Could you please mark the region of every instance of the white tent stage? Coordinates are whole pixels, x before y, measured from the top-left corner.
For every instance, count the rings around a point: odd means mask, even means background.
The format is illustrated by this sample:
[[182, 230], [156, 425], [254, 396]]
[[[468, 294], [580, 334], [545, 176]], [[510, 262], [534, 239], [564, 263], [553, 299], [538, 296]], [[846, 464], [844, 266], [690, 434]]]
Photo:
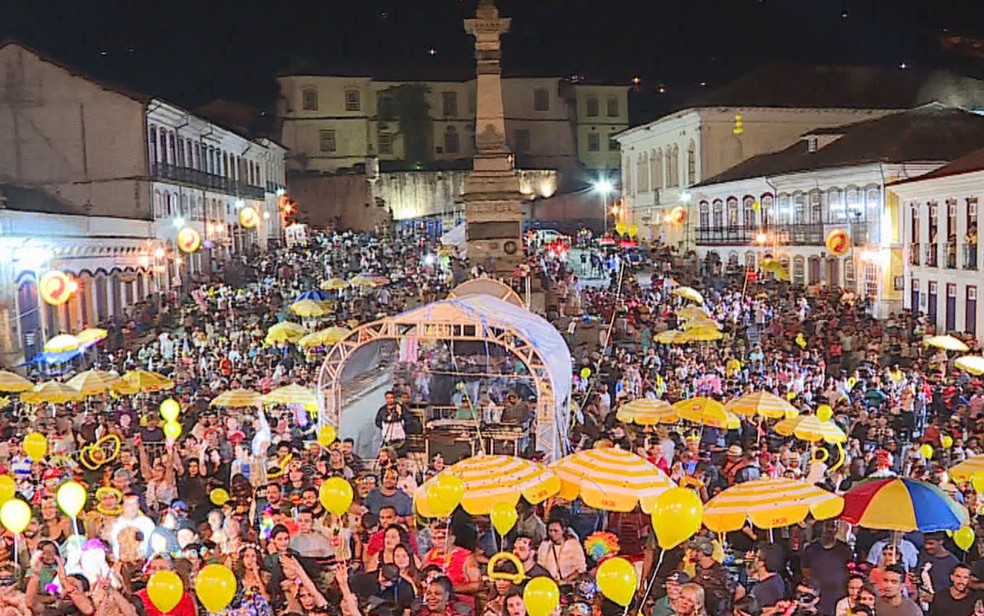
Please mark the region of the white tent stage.
[[[319, 373], [319, 391], [324, 403], [319, 422], [330, 424], [348, 434], [359, 432], [359, 428], [346, 425], [346, 409], [342, 408], [342, 385], [353, 378], [352, 370], [345, 371], [346, 363], [359, 351], [377, 343], [414, 339], [423, 342], [446, 341], [477, 341], [497, 345], [513, 355], [524, 364], [536, 391], [536, 446], [551, 461], [565, 455], [572, 375], [571, 355], [565, 340], [552, 324], [526, 309], [489, 295], [471, 295], [431, 303], [388, 318], [363, 325], [354, 330], [329, 351]], [[363, 423], [372, 419], [363, 414], [358, 420]], [[359, 366], [358, 371], [364, 371], [367, 366]]]

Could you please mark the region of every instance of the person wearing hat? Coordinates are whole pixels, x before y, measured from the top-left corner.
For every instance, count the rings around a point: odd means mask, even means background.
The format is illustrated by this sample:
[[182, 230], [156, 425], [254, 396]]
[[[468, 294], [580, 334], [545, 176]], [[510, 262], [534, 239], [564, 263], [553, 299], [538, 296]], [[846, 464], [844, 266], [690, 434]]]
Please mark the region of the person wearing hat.
[[734, 594], [734, 583], [727, 569], [714, 558], [715, 547], [710, 538], [698, 536], [691, 540], [688, 546], [694, 553], [696, 562], [694, 580], [704, 589], [706, 598], [706, 605], [710, 614], [722, 615], [731, 613], [731, 607]]
[[666, 594], [655, 602], [654, 607], [652, 612], [652, 616], [672, 616], [679, 613], [681, 607], [679, 602], [681, 586], [689, 582], [691, 577], [682, 571], [674, 571], [666, 578], [665, 587]]
[[721, 474], [727, 481], [727, 486], [735, 486], [737, 474], [748, 464], [744, 457], [742, 448], [737, 445], [731, 445], [726, 452], [726, 461], [721, 470]]

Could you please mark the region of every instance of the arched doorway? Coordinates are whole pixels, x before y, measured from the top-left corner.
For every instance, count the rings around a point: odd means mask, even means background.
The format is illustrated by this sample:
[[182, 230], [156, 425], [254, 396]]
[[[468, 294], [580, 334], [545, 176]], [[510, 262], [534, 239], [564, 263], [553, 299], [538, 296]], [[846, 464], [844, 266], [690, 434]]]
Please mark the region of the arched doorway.
[[34, 273], [24, 273], [17, 284], [19, 321], [21, 336], [21, 343], [24, 350], [24, 357], [29, 359], [42, 351], [44, 342], [43, 332], [41, 326], [41, 317], [40, 302]]

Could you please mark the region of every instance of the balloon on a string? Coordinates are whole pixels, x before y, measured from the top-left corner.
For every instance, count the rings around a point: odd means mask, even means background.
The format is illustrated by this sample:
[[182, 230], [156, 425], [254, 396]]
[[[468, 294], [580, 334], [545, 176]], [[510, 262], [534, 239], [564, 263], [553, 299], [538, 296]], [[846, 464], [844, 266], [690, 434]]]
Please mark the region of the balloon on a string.
[[183, 595], [184, 587], [180, 577], [172, 571], [156, 571], [147, 582], [146, 589], [148, 598], [155, 607], [163, 614], [171, 612], [179, 603]]
[[919, 451], [922, 456], [927, 459], [932, 459], [934, 453], [934, 449], [931, 444], [926, 443], [920, 447]]
[[215, 505], [220, 507], [226, 504], [230, 500], [230, 496], [227, 490], [223, 488], [215, 488], [210, 493], [209, 497], [211, 502]]
[[580, 375], [582, 379], [587, 379], [591, 376], [592, 372], [591, 368], [587, 367], [583, 367], [580, 372]]
[[535, 577], [528, 582], [523, 593], [523, 597], [527, 613], [531, 616], [550, 616], [559, 607], [560, 595], [558, 586], [551, 578], [545, 576], [541, 577]]
[[28, 504], [19, 498], [12, 498], [0, 506], [0, 524], [9, 531], [15, 535], [23, 533], [31, 521], [31, 510]]
[[948, 435], [941, 436], [941, 441], [942, 447], [946, 450], [952, 448], [954, 442], [952, 436]]
[[235, 595], [237, 588], [237, 581], [235, 576], [229, 568], [220, 564], [210, 564], [203, 568], [195, 578], [195, 592], [200, 601], [207, 611], [212, 614], [217, 614], [229, 606]]
[[494, 504], [490, 512], [490, 519], [493, 526], [500, 536], [504, 536], [512, 530], [518, 520], [518, 514], [515, 506], [505, 501], [501, 501]]
[[654, 504], [651, 517], [652, 525], [657, 537], [658, 544], [663, 549], [672, 549], [685, 541], [695, 534], [700, 529], [703, 516], [703, 504], [695, 491], [686, 488], [676, 487], [667, 490], [658, 496]]
[[340, 516], [348, 511], [353, 501], [354, 495], [351, 484], [341, 477], [332, 477], [323, 483], [320, 489], [319, 495], [319, 499], [322, 505], [330, 512], [336, 516]]
[[441, 473], [427, 486], [425, 495], [429, 509], [441, 518], [448, 517], [460, 503], [464, 493], [464, 485], [461, 479], [450, 473]]
[[35, 461], [41, 460], [46, 454], [48, 446], [47, 438], [43, 434], [36, 432], [32, 432], [25, 437], [23, 443], [23, 448], [28, 457]]
[[17, 489], [15, 481], [10, 475], [0, 475], [0, 505], [1, 505], [14, 497]]
[[160, 416], [167, 422], [175, 422], [179, 416], [181, 408], [179, 403], [175, 400], [170, 398], [162, 402], [159, 408]]
[[323, 447], [329, 447], [337, 438], [337, 434], [335, 428], [330, 425], [325, 425], [320, 428], [317, 433], [317, 442]]
[[638, 577], [634, 565], [625, 559], [620, 557], [606, 559], [599, 567], [596, 574], [596, 581], [599, 589], [605, 597], [619, 605], [626, 606], [631, 602], [638, 588]]
[[64, 513], [72, 518], [77, 518], [79, 513], [83, 510], [87, 499], [87, 493], [84, 487], [80, 484], [74, 481], [66, 481], [59, 486], [56, 493], [56, 499], [57, 503]]
[[817, 417], [820, 421], [825, 422], [829, 421], [833, 415], [833, 411], [831, 406], [826, 404], [821, 404], [817, 409]]
[[953, 532], [952, 538], [953, 538], [955, 544], [962, 550], [966, 551], [974, 544], [975, 538], [974, 530], [968, 526], [964, 526]]

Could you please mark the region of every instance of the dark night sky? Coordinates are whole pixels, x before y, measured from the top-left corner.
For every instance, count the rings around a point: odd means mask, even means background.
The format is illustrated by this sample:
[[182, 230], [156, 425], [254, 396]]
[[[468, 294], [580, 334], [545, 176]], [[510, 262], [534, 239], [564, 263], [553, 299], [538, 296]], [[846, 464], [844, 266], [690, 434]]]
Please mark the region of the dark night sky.
[[[461, 18], [473, 13], [477, 0], [289, 0], [280, 1], [174, 0], [154, 4], [143, 0], [4, 0], [0, 5], [0, 38], [15, 37], [95, 76], [192, 106], [220, 97], [269, 106], [276, 94], [273, 74], [300, 59], [329, 66], [382, 67], [390, 73], [402, 66], [468, 69], [473, 64], [470, 38], [462, 30]], [[952, 62], [937, 52], [937, 41], [944, 29], [967, 36], [984, 36], [984, 13], [979, 0], [497, 0], [502, 13], [513, 18], [513, 29], [504, 41], [504, 63], [508, 69], [543, 74], [580, 74], [590, 78], [629, 84], [634, 75], [641, 78], [639, 103], [653, 104], [656, 85], [665, 84], [669, 96], [695, 91], [704, 80], [710, 88], [767, 63], [782, 61], [893, 66], [903, 62], [917, 69]]]

